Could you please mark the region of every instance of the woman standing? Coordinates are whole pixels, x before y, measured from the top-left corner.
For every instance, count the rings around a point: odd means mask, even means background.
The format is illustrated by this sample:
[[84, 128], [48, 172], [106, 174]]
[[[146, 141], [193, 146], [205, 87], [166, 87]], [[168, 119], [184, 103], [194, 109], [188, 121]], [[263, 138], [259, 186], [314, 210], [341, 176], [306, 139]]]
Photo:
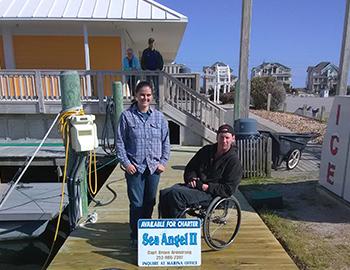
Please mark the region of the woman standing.
[[139, 218], [151, 218], [153, 210], [156, 200], [156, 196], [160, 175], [165, 169], [166, 164], [169, 158], [170, 149], [168, 125], [167, 121], [162, 113], [150, 107], [152, 99], [152, 86], [147, 81], [142, 81], [136, 86], [135, 93], [136, 101], [126, 110], [121, 115], [118, 127], [117, 136], [117, 156], [121, 164], [126, 169], [127, 191], [130, 204], [130, 210], [129, 217], [131, 233], [131, 246], [137, 247], [137, 223]]
[[[140, 64], [138, 59], [134, 54], [132, 49], [130, 48], [129, 47], [126, 51], [126, 55], [123, 59], [123, 70], [126, 71], [140, 71], [141, 69]], [[134, 75], [128, 75], [127, 77], [126, 75], [126, 80], [133, 97], [134, 97], [135, 93], [135, 88], [138, 77]]]

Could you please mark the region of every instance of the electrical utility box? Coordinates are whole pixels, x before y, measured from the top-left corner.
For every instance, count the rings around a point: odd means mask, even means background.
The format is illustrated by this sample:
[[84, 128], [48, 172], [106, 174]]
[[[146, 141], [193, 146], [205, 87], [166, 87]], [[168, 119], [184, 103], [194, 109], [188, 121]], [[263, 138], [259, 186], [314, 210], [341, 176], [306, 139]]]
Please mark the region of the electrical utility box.
[[77, 152], [91, 151], [94, 149], [98, 148], [98, 141], [96, 124], [94, 123], [95, 117], [94, 115], [75, 115], [70, 118], [71, 127], [70, 131], [71, 141], [72, 148]]

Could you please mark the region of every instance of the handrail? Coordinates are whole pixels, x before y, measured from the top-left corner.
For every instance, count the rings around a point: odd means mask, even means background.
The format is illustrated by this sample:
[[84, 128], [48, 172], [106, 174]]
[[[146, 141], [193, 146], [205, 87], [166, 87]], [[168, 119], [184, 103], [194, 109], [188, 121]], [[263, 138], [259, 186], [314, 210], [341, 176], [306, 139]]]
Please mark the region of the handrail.
[[222, 108], [215, 103], [210, 100], [205, 98], [200, 94], [192, 89], [188, 87], [179, 80], [176, 78], [167, 73], [162, 71], [161, 74], [168, 79], [171, 80], [177, 84], [187, 92], [190, 93], [197, 98], [202, 100], [208, 103], [212, 106], [219, 110], [221, 110], [226, 111], [226, 110]]
[[[164, 101], [161, 100], [160, 106], [163, 107], [162, 102], [164, 102], [174, 108], [180, 111], [189, 117], [190, 117], [205, 127], [212, 131], [216, 131], [220, 125], [224, 123], [226, 110], [222, 108], [216, 104], [206, 98], [199, 93], [188, 87], [176, 78], [164, 72], [160, 73], [166, 80], [162, 80], [164, 85], [162, 86], [167, 90], [164, 94]], [[173, 113], [169, 111], [170, 117]]]

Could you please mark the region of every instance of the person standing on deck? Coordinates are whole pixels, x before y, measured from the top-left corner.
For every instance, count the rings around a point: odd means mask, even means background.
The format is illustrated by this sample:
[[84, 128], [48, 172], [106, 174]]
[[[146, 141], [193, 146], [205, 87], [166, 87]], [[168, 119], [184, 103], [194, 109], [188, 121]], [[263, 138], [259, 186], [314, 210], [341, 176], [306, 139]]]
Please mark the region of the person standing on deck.
[[[155, 40], [153, 38], [149, 38], [148, 43], [148, 48], [145, 49], [142, 54], [141, 61], [141, 66], [143, 70], [154, 71], [159, 71], [163, 70], [164, 62], [163, 63], [163, 58], [159, 51], [158, 51], [154, 48], [154, 44]], [[151, 82], [152, 80], [154, 87], [156, 99], [159, 99], [159, 80], [158, 76], [147, 76], [147, 81]]]
[[165, 169], [170, 153], [170, 148], [168, 124], [163, 114], [157, 110], [150, 107], [152, 99], [152, 87], [149, 82], [143, 81], [136, 86], [135, 93], [135, 97], [136, 101], [126, 110], [121, 114], [118, 126], [116, 147], [117, 151], [117, 156], [121, 164], [125, 169], [125, 175], [127, 183], [127, 192], [130, 204], [130, 211], [129, 215], [131, 234], [131, 247], [137, 247], [137, 223], [140, 218], [151, 218], [153, 210], [156, 200], [156, 196], [160, 175]]
[[[138, 59], [134, 54], [132, 49], [130, 48], [129, 47], [126, 51], [126, 55], [123, 59], [123, 70], [126, 71], [137, 71], [141, 70], [140, 63]], [[135, 93], [135, 89], [137, 80], [138, 80], [137, 76], [133, 75], [127, 75], [126, 78], [129, 88], [131, 91], [134, 98]]]

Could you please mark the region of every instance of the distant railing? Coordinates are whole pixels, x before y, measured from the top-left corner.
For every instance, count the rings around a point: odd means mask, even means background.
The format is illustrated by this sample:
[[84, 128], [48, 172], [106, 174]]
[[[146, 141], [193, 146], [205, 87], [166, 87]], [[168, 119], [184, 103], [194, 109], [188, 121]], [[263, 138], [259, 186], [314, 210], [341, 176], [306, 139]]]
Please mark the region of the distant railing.
[[[61, 95], [60, 88], [60, 83], [59, 76], [61, 71], [51, 70], [36, 70], [32, 71], [24, 70], [2, 70], [0, 73], [0, 100], [39, 100], [41, 93], [44, 100], [60, 100]], [[148, 76], [158, 76], [159, 72], [134, 72], [112, 71], [77, 71], [80, 77], [81, 87], [81, 100], [95, 100], [102, 96], [110, 96], [112, 92], [111, 90], [112, 82], [117, 80], [125, 83], [128, 75], [135, 75], [139, 79], [144, 79]], [[124, 91], [124, 98], [132, 100], [131, 91], [126, 88]]]
[[188, 72], [190, 71], [185, 65], [181, 64], [165, 64], [163, 70], [165, 72], [176, 78], [188, 87], [198, 92], [200, 92], [200, 73], [196, 72]]
[[237, 140], [238, 155], [242, 165], [243, 169], [243, 178], [260, 177], [271, 177], [271, 167], [272, 147], [272, 143], [271, 138], [262, 137], [255, 139], [247, 139]]
[[[7, 106], [22, 104], [30, 102], [38, 105], [38, 110], [32, 113], [39, 112], [43, 113], [47, 112], [48, 106], [52, 106], [56, 102], [60, 102], [61, 96], [60, 80], [59, 79], [61, 70], [0, 70], [0, 103], [9, 105]], [[128, 88], [126, 81], [129, 76], [136, 76], [137, 79], [144, 80], [149, 76], [159, 76], [159, 72], [141, 72], [107, 71], [78, 71], [80, 79], [81, 100], [85, 103], [98, 103], [98, 111], [103, 112], [105, 98], [112, 95], [112, 81], [123, 81], [123, 90], [124, 100], [129, 101], [133, 99], [131, 89]]]
[[172, 76], [180, 81], [189, 88], [199, 93], [200, 91], [200, 74], [198, 73], [181, 73], [179, 74], [171, 74]]

